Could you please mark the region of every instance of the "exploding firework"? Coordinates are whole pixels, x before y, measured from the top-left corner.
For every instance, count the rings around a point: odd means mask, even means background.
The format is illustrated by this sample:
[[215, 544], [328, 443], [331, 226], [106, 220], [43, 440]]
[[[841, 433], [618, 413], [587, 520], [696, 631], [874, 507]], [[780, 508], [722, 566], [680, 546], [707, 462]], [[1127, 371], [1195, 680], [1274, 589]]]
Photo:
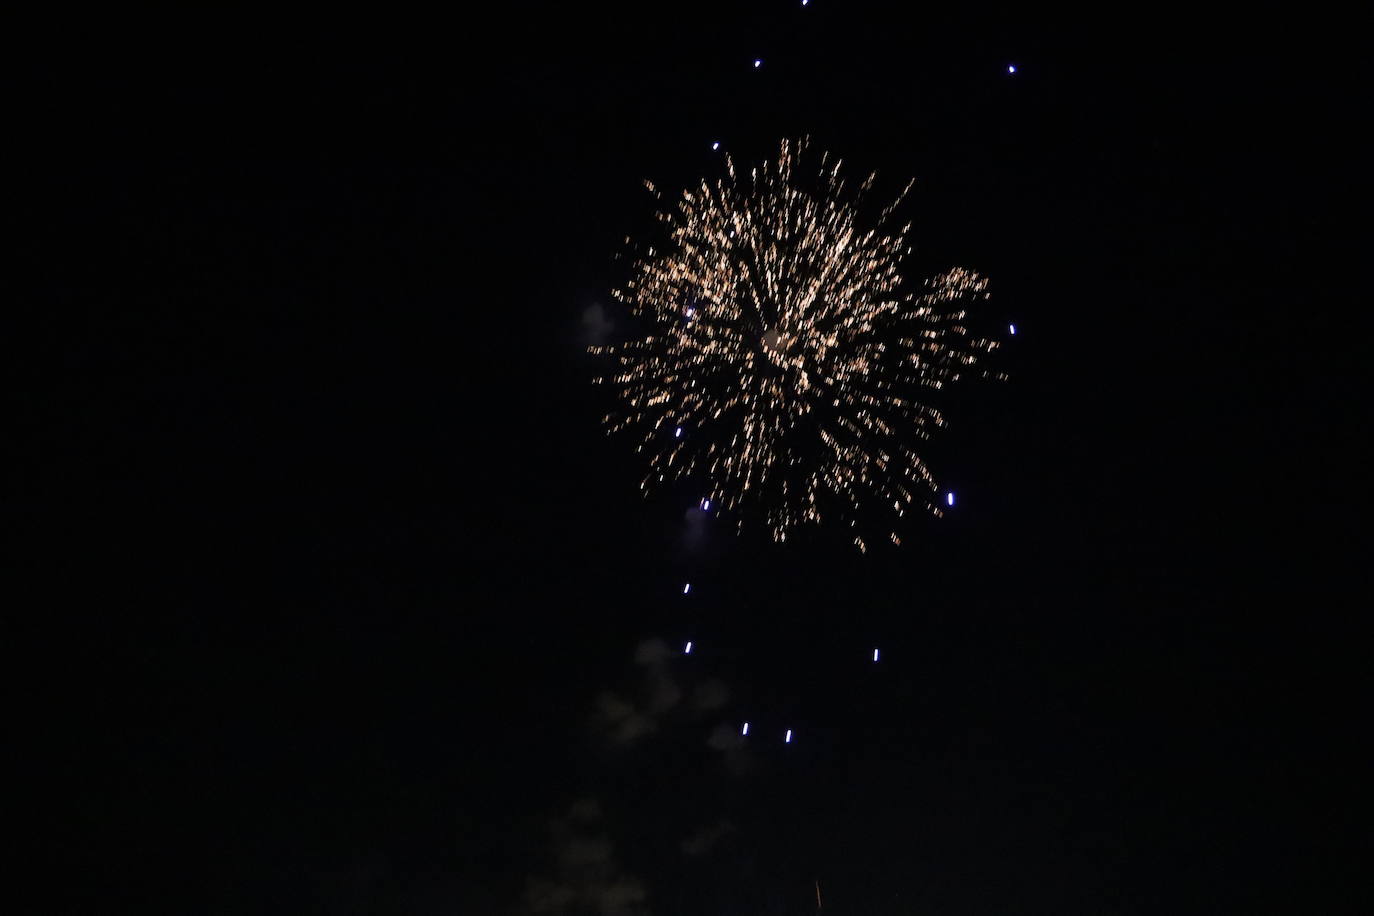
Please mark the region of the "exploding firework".
[[615, 294], [646, 327], [640, 338], [591, 351], [611, 356], [618, 368], [597, 381], [615, 386], [623, 407], [604, 418], [610, 432], [638, 428], [649, 464], [644, 489], [675, 479], [697, 479], [718, 508], [733, 510], [754, 502], [777, 541], [801, 524], [835, 518], [853, 527], [857, 546], [866, 548], [858, 523], [875, 507], [889, 517], [890, 538], [900, 544], [894, 522], [915, 505], [939, 516], [938, 482], [912, 445], [946, 422], [927, 396], [977, 369], [981, 357], [998, 346], [994, 340], [973, 338], [962, 324], [967, 304], [987, 297], [985, 280], [965, 269], [952, 269], [908, 292], [899, 266], [909, 252], [909, 224], [887, 228], [911, 184], [865, 229], [858, 211], [876, 176], [871, 174], [852, 192], [840, 175], [840, 162], [826, 154], [806, 170], [805, 143], [782, 142], [779, 158], [740, 175], [727, 155], [727, 178], [684, 191], [674, 207], [658, 212], [667, 240], [636, 255], [628, 283]]

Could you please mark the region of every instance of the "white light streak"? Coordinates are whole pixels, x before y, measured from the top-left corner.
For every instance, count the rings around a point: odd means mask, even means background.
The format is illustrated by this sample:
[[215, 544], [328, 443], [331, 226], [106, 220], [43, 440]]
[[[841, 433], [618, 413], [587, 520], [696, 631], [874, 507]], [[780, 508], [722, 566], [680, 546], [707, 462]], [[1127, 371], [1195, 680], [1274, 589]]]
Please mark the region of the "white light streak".
[[692, 650], [693, 645], [692, 641], [688, 640], [685, 645], [684, 654], [690, 654]]
[[762, 61], [761, 59], [755, 59], [753, 63], [754, 68], [757, 69], [761, 67]]
[[873, 651], [873, 662], [878, 662], [880, 656], [879, 649], [875, 648]]
[[785, 743], [790, 743], [792, 739], [792, 729], [787, 729], [785, 736]]
[[1015, 65], [1008, 65], [1007, 72], [1010, 74], [1016, 74], [1016, 69]]
[[1009, 324], [1009, 330], [1010, 334], [1014, 336], [1016, 333], [1016, 326], [1013, 324]]
[[743, 723], [742, 731], [741, 732], [742, 736], [747, 736], [749, 731], [749, 724], [747, 721]]
[[955, 502], [955, 494], [951, 491], [947, 493], [946, 501], [947, 499], [947, 505], [952, 507]]
[[691, 584], [689, 583], [685, 583], [683, 589], [683, 595], [690, 593]]

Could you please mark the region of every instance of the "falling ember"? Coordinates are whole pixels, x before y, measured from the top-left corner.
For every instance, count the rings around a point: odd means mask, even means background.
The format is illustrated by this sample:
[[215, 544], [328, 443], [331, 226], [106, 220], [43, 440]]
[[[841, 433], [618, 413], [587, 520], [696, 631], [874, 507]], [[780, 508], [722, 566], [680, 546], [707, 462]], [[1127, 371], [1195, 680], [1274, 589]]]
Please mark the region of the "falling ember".
[[[833, 156], [811, 162], [804, 142], [783, 141], [778, 159], [744, 171], [725, 153], [726, 177], [689, 188], [659, 216], [667, 240], [639, 251], [626, 284], [615, 294], [646, 327], [642, 338], [591, 350], [614, 359], [616, 365], [599, 380], [615, 388], [621, 407], [604, 418], [609, 432], [637, 429], [649, 466], [641, 487], [693, 478], [728, 512], [750, 502], [778, 542], [800, 525], [831, 520], [868, 525], [875, 512], [890, 512], [889, 527], [879, 535], [898, 543], [895, 521], [917, 506], [939, 516], [939, 482], [916, 449], [945, 419], [929, 398], [965, 377], [998, 377], [979, 365], [999, 342], [972, 336], [965, 323], [969, 307], [987, 300], [987, 281], [970, 271], [954, 267], [911, 290], [901, 271], [911, 225], [890, 226], [905, 191], [866, 226], [858, 211], [876, 176], [851, 187]], [[864, 550], [868, 531], [855, 531], [854, 544]], [[672, 443], [658, 436], [659, 427], [675, 428]], [[741, 528], [753, 514], [736, 513]]]

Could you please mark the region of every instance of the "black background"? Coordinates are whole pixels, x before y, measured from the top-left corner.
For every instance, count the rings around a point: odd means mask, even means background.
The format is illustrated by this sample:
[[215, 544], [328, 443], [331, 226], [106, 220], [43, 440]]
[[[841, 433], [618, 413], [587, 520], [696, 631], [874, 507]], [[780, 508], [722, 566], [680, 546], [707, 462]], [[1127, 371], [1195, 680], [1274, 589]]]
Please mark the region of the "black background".
[[[1354, 536], [1347, 342], [1355, 333], [1338, 232], [1352, 119], [1338, 25], [1311, 14], [1202, 23], [1191, 10], [1119, 9], [1084, 18], [820, 1], [454, 10], [444, 19], [245, 18], [46, 23], [27, 30], [17, 140], [37, 156], [21, 170], [17, 259], [40, 292], [16, 298], [12, 574], [20, 798], [38, 814], [22, 843], [45, 879], [39, 912], [519, 913], [552, 859], [550, 827], [576, 798], [597, 797], [623, 867], [647, 888], [649, 913], [804, 913], [816, 879], [836, 913], [1335, 912], [1362, 896], [1338, 865], [1355, 833], [1343, 737], [1359, 728], [1355, 585], [1335, 557]], [[626, 269], [612, 257], [650, 222], [646, 177], [668, 192], [722, 169], [715, 139], [742, 163], [772, 156], [781, 137], [804, 135], [894, 188], [915, 175], [913, 278], [964, 265], [992, 278], [988, 325], [1019, 325], [999, 364], [1011, 382], [967, 384], [943, 402], [953, 426], [929, 446], [936, 472], [961, 494], [948, 519], [912, 522], [901, 547], [857, 555], [841, 532], [818, 531], [782, 548], [716, 520], [689, 539], [689, 492], [639, 496], [639, 464], [626, 442], [605, 438], [583, 313], [597, 303], [627, 332], [608, 295]], [[632, 689], [634, 646], [653, 636], [703, 647], [674, 677], [720, 676], [732, 693], [723, 715], [765, 722], [747, 772], [733, 773], [705, 744], [710, 722], [674, 720], [628, 752], [599, 747], [589, 720], [598, 691]], [[734, 829], [709, 857], [682, 856], [683, 835], [720, 817]]]

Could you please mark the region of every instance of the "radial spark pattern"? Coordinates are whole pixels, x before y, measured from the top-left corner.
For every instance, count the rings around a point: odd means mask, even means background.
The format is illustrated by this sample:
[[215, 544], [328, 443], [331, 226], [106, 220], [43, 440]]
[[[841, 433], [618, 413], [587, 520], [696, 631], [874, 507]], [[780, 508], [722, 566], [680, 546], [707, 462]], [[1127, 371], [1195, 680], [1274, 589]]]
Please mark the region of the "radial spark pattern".
[[741, 174], [726, 156], [727, 178], [691, 189], [658, 215], [666, 230], [666, 243], [640, 251], [626, 286], [615, 294], [646, 327], [642, 338], [592, 350], [613, 357], [618, 367], [598, 382], [615, 386], [624, 406], [604, 419], [611, 432], [638, 428], [649, 466], [644, 488], [677, 478], [696, 478], [716, 507], [734, 511], [755, 502], [774, 537], [782, 541], [795, 526], [824, 519], [848, 522], [860, 549], [872, 508], [885, 512], [892, 541], [900, 543], [893, 522], [915, 504], [939, 516], [938, 482], [913, 446], [945, 421], [926, 397], [968, 373], [991, 374], [975, 367], [997, 341], [971, 338], [963, 323], [966, 304], [986, 298], [986, 281], [970, 271], [955, 268], [908, 292], [899, 265], [909, 253], [909, 224], [889, 230], [890, 219], [911, 185], [865, 229], [858, 211], [875, 175], [851, 191], [828, 153], [807, 168], [804, 143], [783, 142], [778, 159]]

